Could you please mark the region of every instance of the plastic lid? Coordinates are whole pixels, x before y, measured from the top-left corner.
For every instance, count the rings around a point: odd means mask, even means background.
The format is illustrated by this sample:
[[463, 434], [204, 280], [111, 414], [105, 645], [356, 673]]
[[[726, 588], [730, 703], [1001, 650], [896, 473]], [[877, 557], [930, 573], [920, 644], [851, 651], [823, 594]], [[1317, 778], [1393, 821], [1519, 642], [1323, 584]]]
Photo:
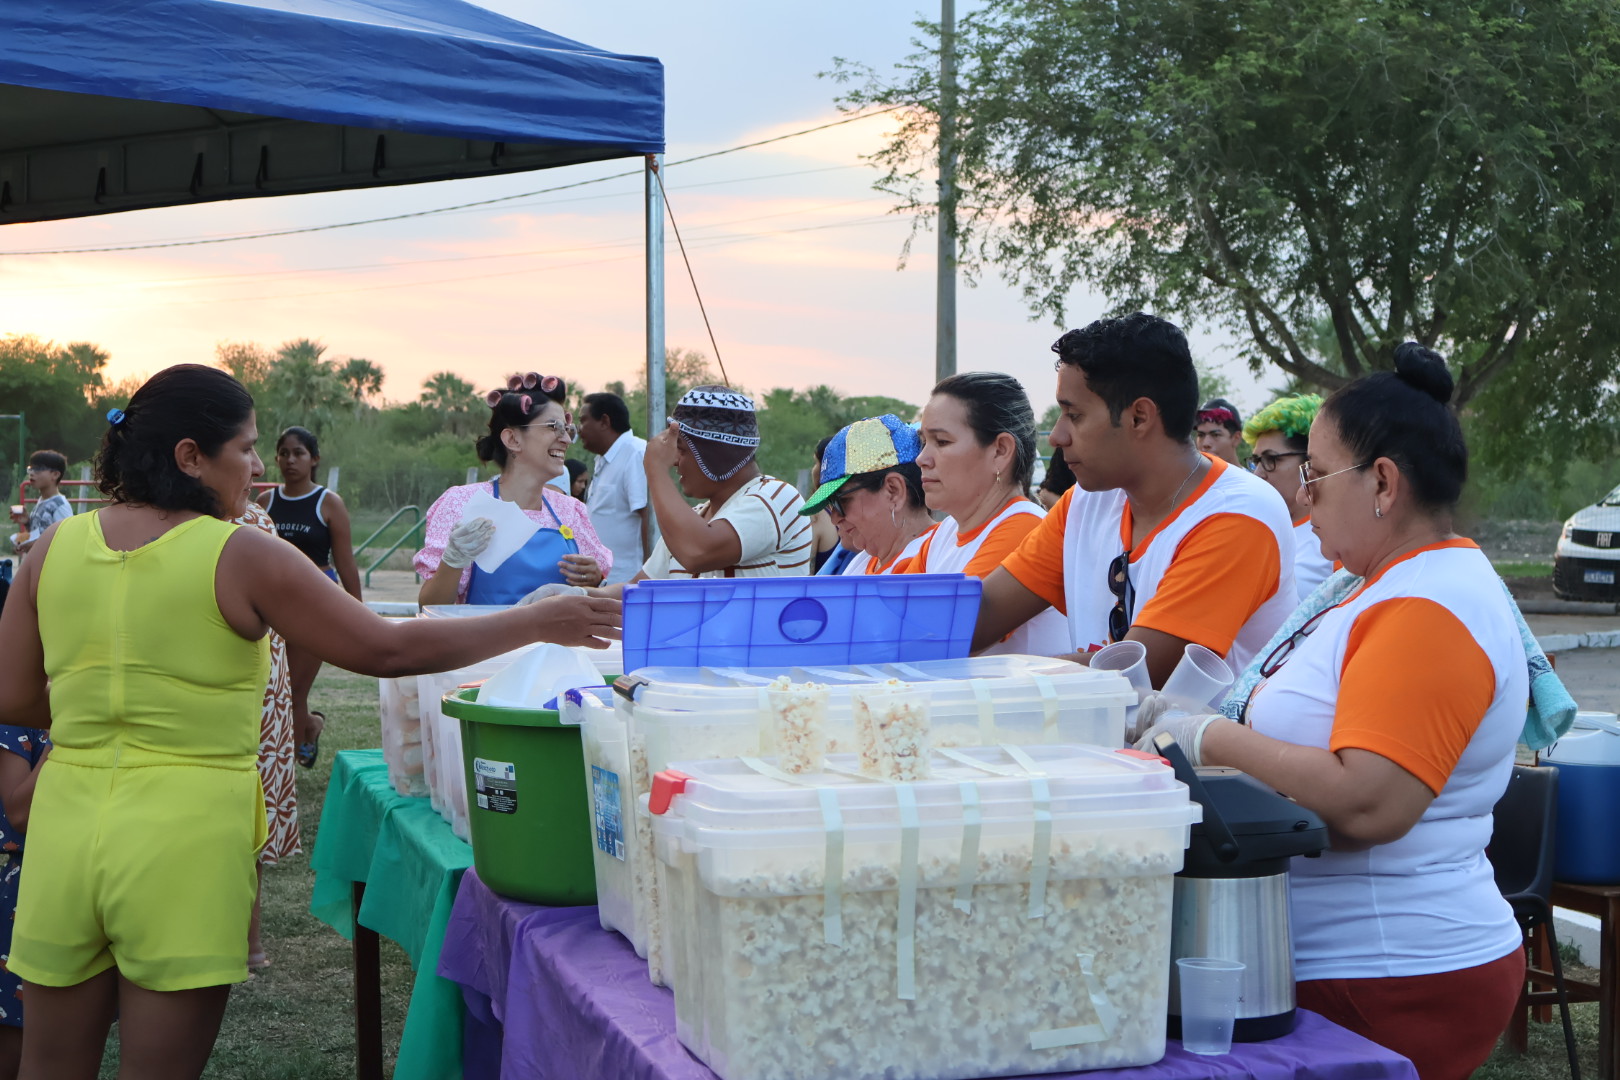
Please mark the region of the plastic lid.
[[[858, 665], [763, 668], [643, 668], [619, 683], [637, 704], [656, 709], [688, 711], [753, 711], [759, 707], [759, 692], [783, 675], [794, 683], [817, 683], [828, 687], [833, 701], [847, 700], [852, 689], [895, 679], [927, 692], [935, 703], [975, 701], [974, 680], [983, 680], [998, 705], [1040, 701], [1042, 691], [1034, 676], [1047, 679], [1064, 707], [1090, 707], [1095, 704], [1135, 704], [1138, 695], [1121, 672], [1097, 671], [1071, 661], [1045, 657], [1014, 655], [994, 655], [962, 659]], [[1081, 697], [1107, 699], [1079, 701]]]
[[[1014, 755], [997, 746], [935, 753], [930, 762], [933, 779], [906, 784], [924, 822], [940, 824], [961, 820], [965, 785], [970, 782], [985, 818], [1030, 820], [1036, 809], [1033, 778], [1039, 776], [1052, 817], [1073, 823], [1084, 818], [1112, 819], [1132, 811], [1184, 810], [1184, 825], [1199, 820], [1200, 812], [1169, 767], [1156, 758], [1129, 755], [1089, 746], [1036, 746], [1022, 748], [1021, 754], [1035, 765], [1037, 773], [1027, 772]], [[759, 770], [740, 759], [679, 763], [671, 767], [685, 779], [679, 813], [697, 827], [733, 833], [823, 828], [822, 790], [830, 790], [847, 820], [867, 824], [899, 823], [897, 786], [852, 775], [858, 761], [854, 755], [828, 755], [830, 771], [784, 779]]]

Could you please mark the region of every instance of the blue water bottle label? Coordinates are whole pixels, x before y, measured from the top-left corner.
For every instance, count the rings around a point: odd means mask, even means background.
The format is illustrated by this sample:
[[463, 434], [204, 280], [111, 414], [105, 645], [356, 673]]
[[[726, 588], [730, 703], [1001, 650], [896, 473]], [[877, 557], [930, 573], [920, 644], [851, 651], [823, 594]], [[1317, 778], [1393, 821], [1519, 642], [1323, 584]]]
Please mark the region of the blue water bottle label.
[[596, 847], [602, 852], [622, 862], [625, 858], [625, 845], [622, 824], [622, 814], [619, 778], [617, 774], [593, 765], [591, 770], [593, 821]]

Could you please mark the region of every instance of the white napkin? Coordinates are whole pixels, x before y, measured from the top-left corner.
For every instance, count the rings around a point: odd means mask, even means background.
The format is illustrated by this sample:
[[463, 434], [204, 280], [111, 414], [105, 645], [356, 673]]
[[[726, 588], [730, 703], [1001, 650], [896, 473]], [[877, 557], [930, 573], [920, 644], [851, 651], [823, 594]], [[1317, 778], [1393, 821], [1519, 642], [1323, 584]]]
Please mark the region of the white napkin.
[[483, 573], [493, 573], [513, 554], [523, 547], [540, 528], [515, 502], [495, 499], [490, 493], [481, 491], [473, 494], [465, 505], [460, 521], [481, 517], [487, 518], [495, 524], [495, 532], [489, 544], [473, 561]]

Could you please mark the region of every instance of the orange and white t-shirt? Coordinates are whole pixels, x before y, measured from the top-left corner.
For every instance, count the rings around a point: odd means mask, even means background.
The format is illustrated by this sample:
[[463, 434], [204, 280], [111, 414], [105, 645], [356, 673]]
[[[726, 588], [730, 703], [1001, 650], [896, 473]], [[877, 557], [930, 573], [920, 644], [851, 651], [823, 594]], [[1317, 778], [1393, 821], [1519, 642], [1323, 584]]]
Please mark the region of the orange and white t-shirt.
[[1136, 600], [1131, 625], [1154, 629], [1204, 646], [1225, 657], [1234, 672], [1242, 671], [1298, 604], [1294, 580], [1293, 526], [1284, 499], [1262, 479], [1207, 455], [1212, 466], [1196, 490], [1167, 518], [1131, 550], [1132, 516], [1126, 493], [1118, 489], [1090, 493], [1073, 486], [1003, 565], [1020, 583], [1067, 615], [1074, 647], [1084, 650], [1108, 643], [1109, 614], [1116, 602], [1108, 581], [1107, 567], [1123, 551], [1130, 550], [1129, 576]]
[[[1012, 500], [995, 515], [975, 529], [963, 534], [956, 519], [947, 518], [938, 524], [909, 568], [909, 572], [935, 574], [960, 573], [983, 579], [996, 569], [1040, 524], [1046, 513], [1044, 508], [1028, 499], [1018, 498]], [[1056, 610], [1046, 610], [1016, 629], [1008, 637], [985, 650], [989, 654], [1018, 654], [1054, 656], [1072, 651], [1067, 623], [1063, 615]]]
[[1290, 888], [1297, 978], [1306, 979], [1404, 977], [1461, 970], [1495, 961], [1523, 944], [1511, 910], [1499, 892], [1484, 852], [1492, 834], [1492, 810], [1509, 782], [1528, 697], [1528, 674], [1518, 624], [1488, 560], [1471, 541], [1459, 539], [1421, 548], [1398, 559], [1325, 615], [1273, 675], [1256, 689], [1245, 716], [1256, 731], [1284, 741], [1336, 751], [1351, 748], [1373, 752], [1403, 767], [1436, 795], [1414, 827], [1398, 840], [1358, 852], [1329, 851], [1316, 859], [1293, 859]]
[[914, 565], [927, 540], [934, 533], [935, 525], [907, 544], [900, 554], [886, 564], [881, 564], [872, 556], [864, 551], [856, 552], [842, 570], [839, 576], [862, 575], [890, 575], [921, 572]]
[[1302, 602], [1336, 569], [1335, 565], [1322, 554], [1320, 539], [1312, 528], [1310, 516], [1294, 524], [1295, 550], [1295, 581], [1298, 598]]

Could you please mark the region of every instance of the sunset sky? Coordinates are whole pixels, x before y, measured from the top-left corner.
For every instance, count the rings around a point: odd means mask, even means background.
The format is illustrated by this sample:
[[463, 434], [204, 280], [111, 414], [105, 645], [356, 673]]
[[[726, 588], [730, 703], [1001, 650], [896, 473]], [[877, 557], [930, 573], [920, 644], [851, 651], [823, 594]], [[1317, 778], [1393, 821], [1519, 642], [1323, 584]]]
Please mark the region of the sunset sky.
[[[331, 223], [441, 207], [570, 184], [636, 169], [637, 175], [479, 210], [287, 237], [134, 252], [0, 258], [0, 332], [97, 343], [110, 353], [113, 378], [149, 373], [174, 362], [211, 360], [217, 342], [318, 338], [335, 357], [366, 356], [387, 371], [386, 399], [413, 400], [427, 374], [448, 368], [483, 388], [517, 367], [558, 374], [589, 386], [634, 377], [643, 357], [642, 209], [639, 161], [627, 161], [502, 177], [368, 191], [239, 201], [10, 227], [0, 233], [0, 252], [167, 241]], [[751, 390], [828, 383], [849, 394], [886, 394], [921, 403], [933, 375], [934, 236], [922, 235], [905, 271], [896, 268], [910, 226], [871, 185], [877, 173], [859, 159], [879, 145], [888, 121], [881, 117], [668, 171], [667, 184], [731, 379]], [[666, 68], [668, 158], [675, 160], [835, 121], [836, 84], [818, 77], [839, 55], [884, 69], [912, 51], [912, 5], [834, 0], [804, 7], [733, 0], [679, 4], [488, 0], [485, 6], [603, 49], [660, 57]], [[1060, 329], [1031, 317], [1015, 291], [995, 278], [959, 292], [959, 367], [1007, 370], [1025, 381], [1040, 412], [1053, 394], [1049, 345]], [[668, 234], [668, 344], [711, 352], [672, 234]], [[1196, 358], [1231, 375], [1245, 409], [1264, 403], [1264, 392], [1217, 337], [1193, 334]], [[1068, 325], [1079, 325], [1101, 313], [1102, 298], [1079, 293], [1069, 299]]]

